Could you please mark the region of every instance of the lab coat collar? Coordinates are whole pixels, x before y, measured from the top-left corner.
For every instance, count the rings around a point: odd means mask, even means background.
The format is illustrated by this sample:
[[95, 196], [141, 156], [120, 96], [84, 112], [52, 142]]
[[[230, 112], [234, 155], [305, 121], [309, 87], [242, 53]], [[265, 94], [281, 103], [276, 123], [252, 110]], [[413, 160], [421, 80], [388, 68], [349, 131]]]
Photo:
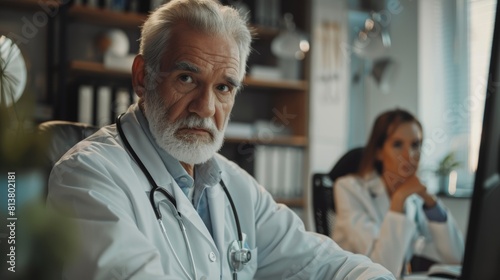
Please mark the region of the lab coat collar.
[[385, 216], [390, 206], [390, 199], [386, 191], [385, 185], [380, 176], [375, 171], [362, 177], [358, 177], [362, 186], [366, 188], [373, 202], [367, 205], [371, 210], [369, 212], [373, 219], [375, 219], [378, 223], [382, 223]]
[[[137, 102], [136, 104], [131, 105], [121, 119], [121, 125], [129, 143], [153, 178], [157, 185], [164, 188], [169, 192], [172, 193], [172, 185], [173, 179], [167, 171], [163, 162], [143, 130], [134, 111], [139, 110]], [[146, 190], [148, 191], [153, 187], [151, 186]]]
[[156, 150], [168, 171], [169, 173], [180, 186], [182, 180], [186, 180], [184, 184], [188, 187], [191, 187], [193, 184], [193, 180], [182, 166], [179, 161], [158, 145], [154, 137], [151, 132], [148, 121], [138, 106], [133, 111], [139, 124], [144, 132], [144, 133], [155, 150]]
[[[177, 209], [183, 218], [188, 221], [207, 238], [210, 242], [214, 242], [204, 223], [194, 208], [192, 204], [167, 170], [157, 151], [151, 143], [140, 124], [135, 113], [139, 108], [137, 103], [130, 106], [126, 113], [121, 119], [121, 124], [128, 141], [153, 178], [157, 185], [164, 188], [176, 199]], [[146, 191], [149, 193], [153, 186], [150, 186]], [[159, 196], [156, 201], [166, 198]], [[221, 225], [213, 223], [214, 227]], [[169, 207], [163, 211], [170, 211]]]
[[366, 186], [372, 197], [375, 197], [383, 195], [387, 195], [386, 189], [381, 177], [376, 172], [372, 172], [361, 179], [365, 181], [364, 185]]
[[225, 228], [227, 227], [225, 218], [226, 216], [226, 211], [231, 211], [228, 209], [229, 205], [229, 200], [227, 199], [220, 183], [216, 185], [207, 188], [207, 198], [210, 210], [210, 216], [212, 224], [213, 238], [218, 249], [222, 256], [225, 252], [224, 253], [225, 247], [224, 240]]
[[183, 192], [181, 188], [178, 186], [174, 180], [172, 180], [174, 186], [170, 187], [173, 189], [173, 194], [177, 202], [177, 209], [183, 218], [188, 221], [209, 241], [213, 243], [214, 241], [212, 237], [205, 224], [195, 209], [192, 204]]

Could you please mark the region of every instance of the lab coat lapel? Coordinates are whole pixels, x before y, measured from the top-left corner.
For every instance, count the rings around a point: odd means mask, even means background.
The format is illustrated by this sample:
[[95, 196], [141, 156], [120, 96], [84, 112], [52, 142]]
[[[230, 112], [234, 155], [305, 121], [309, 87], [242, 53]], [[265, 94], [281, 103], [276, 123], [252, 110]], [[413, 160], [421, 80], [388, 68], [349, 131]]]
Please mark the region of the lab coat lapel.
[[[177, 209], [185, 221], [189, 221], [203, 236], [213, 243], [211, 236], [204, 223], [191, 203], [172, 177], [168, 172], [163, 162], [147, 136], [144, 133], [135, 114], [135, 110], [139, 110], [136, 103], [128, 109], [127, 113], [123, 116], [121, 121], [124, 132], [130, 144], [158, 186], [165, 188], [168, 192], [174, 196], [177, 204]], [[168, 207], [165, 211], [172, 211]], [[152, 187], [145, 191], [149, 192]]]
[[[160, 186], [165, 187], [170, 185], [170, 180], [171, 176], [164, 176], [168, 173], [163, 162], [149, 139], [145, 134], [135, 114], [135, 110], [139, 110], [137, 104], [135, 104], [130, 107], [125, 115], [121, 119], [121, 124], [128, 141], [133, 149], [155, 181]], [[171, 193], [171, 189], [167, 191]]]
[[221, 253], [224, 248], [224, 230], [226, 226], [225, 221], [226, 210], [229, 205], [221, 186], [218, 183], [217, 185], [207, 188], [207, 198], [210, 211], [210, 216], [212, 223], [213, 236], [217, 247]]
[[184, 221], [189, 221], [189, 223], [193, 225], [206, 239], [213, 243], [213, 240], [208, 230], [203, 221], [196, 210], [191, 203], [182, 190], [172, 178], [172, 185], [171, 189], [173, 190], [173, 194], [176, 200], [177, 204], [177, 208], [179, 212], [184, 219]]
[[372, 176], [368, 178], [366, 182], [366, 186], [371, 197], [372, 203], [367, 203], [367, 205], [373, 205], [374, 209], [368, 208], [371, 211], [368, 211], [372, 216], [378, 223], [382, 223], [383, 220], [386, 214], [389, 210], [390, 204], [389, 198], [385, 189], [385, 187], [381, 179], [378, 175], [373, 174]]

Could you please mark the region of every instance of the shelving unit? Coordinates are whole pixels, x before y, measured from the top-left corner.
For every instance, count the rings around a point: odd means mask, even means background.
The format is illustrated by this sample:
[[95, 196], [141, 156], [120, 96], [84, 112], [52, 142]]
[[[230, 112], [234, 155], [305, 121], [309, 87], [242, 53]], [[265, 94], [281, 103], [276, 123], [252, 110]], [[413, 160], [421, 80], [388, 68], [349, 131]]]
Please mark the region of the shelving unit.
[[[140, 27], [147, 18], [146, 14], [130, 12], [120, 12], [74, 4], [66, 2], [60, 2], [55, 16], [49, 18], [48, 40], [50, 45], [47, 56], [52, 63], [48, 67], [48, 92], [54, 92], [52, 100], [54, 111], [54, 118], [72, 121], [77, 121], [78, 99], [78, 85], [86, 83], [96, 89], [102, 84], [110, 83], [114, 95], [117, 88], [129, 88], [132, 95], [130, 72], [106, 68], [102, 62], [97, 59], [70, 58], [69, 51], [77, 42], [79, 35], [72, 31], [73, 25], [88, 25], [97, 28], [119, 28], [139, 34]], [[238, 94], [232, 120], [252, 124], [255, 120], [279, 121], [286, 129], [285, 133], [277, 133], [269, 139], [262, 139], [258, 137], [227, 137], [221, 153], [238, 163], [251, 174], [254, 174], [255, 161], [237, 159], [242, 154], [237, 150], [245, 145], [254, 149], [259, 146], [289, 148], [304, 154], [301, 164], [303, 166], [304, 178], [307, 168], [306, 155], [308, 148], [308, 92], [309, 88], [308, 77], [308, 60], [307, 56], [303, 66], [303, 76], [298, 80], [279, 80], [261, 79], [249, 76], [244, 79], [242, 92]], [[248, 23], [255, 33], [254, 46], [257, 50], [251, 54], [248, 64], [260, 64], [264, 61], [276, 67], [276, 59], [270, 52], [270, 44], [280, 31], [277, 27], [268, 27], [252, 22]], [[307, 32], [309, 2], [298, 0], [281, 0], [282, 13], [293, 12], [298, 27]], [[0, 6], [18, 9], [42, 10], [39, 0], [2, 0]], [[280, 202], [294, 208], [304, 208], [308, 205], [304, 194], [295, 197], [275, 198]], [[304, 193], [307, 185], [307, 178], [298, 183], [302, 188]], [[292, 119], [280, 119], [280, 113], [293, 115]], [[246, 0], [253, 8], [258, 0]], [[131, 39], [132, 44], [136, 44], [136, 38]], [[42, 4], [50, 1], [41, 0]]]
[[51, 4], [55, 2], [54, 1], [44, 0], [39, 0], [41, 1], [35, 0], [21, 0], [23, 1], [17, 0], [4, 0], [0, 1], [0, 7], [21, 10], [36, 10], [41, 9], [40, 3], [44, 4], [45, 3], [51, 2]]
[[133, 12], [120, 12], [106, 9], [91, 7], [80, 5], [72, 5], [68, 12], [68, 18], [73, 21], [78, 21], [98, 25], [109, 27], [134, 28], [140, 27], [147, 18], [146, 15]]
[[69, 67], [69, 71], [77, 75], [97, 76], [98, 75], [105, 76], [111, 78], [131, 78], [131, 73], [125, 71], [106, 68], [102, 63], [88, 61], [74, 60], [70, 62]]

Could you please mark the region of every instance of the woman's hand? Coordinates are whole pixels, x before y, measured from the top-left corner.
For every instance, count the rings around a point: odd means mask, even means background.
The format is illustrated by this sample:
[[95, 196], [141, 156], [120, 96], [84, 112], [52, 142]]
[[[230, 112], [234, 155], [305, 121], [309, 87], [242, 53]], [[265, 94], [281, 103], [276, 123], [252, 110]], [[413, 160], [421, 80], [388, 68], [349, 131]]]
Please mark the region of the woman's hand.
[[413, 194], [419, 195], [424, 201], [425, 207], [430, 208], [435, 206], [436, 202], [435, 198], [428, 193], [426, 188], [420, 181], [415, 174], [408, 178], [396, 188], [391, 197], [391, 205], [390, 209], [393, 211], [403, 213], [404, 211], [404, 203], [409, 196]]

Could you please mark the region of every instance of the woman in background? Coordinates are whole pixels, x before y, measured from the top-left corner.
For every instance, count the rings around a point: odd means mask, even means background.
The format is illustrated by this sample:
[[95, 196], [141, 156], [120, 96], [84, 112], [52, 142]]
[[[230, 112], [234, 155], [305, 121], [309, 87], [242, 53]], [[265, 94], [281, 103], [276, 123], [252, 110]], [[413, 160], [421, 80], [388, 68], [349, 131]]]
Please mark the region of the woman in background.
[[373, 261], [381, 264], [390, 270], [397, 277], [407, 272], [405, 266], [413, 256], [423, 257], [437, 263], [459, 264], [462, 259], [464, 248], [463, 238], [452, 216], [436, 197], [428, 193], [416, 173], [419, 163], [423, 133], [421, 124], [411, 113], [400, 109], [384, 112], [377, 117], [363, 155], [358, 173], [339, 178], [335, 183], [334, 194], [336, 209], [336, 216], [332, 238], [344, 249], [369, 256]]

